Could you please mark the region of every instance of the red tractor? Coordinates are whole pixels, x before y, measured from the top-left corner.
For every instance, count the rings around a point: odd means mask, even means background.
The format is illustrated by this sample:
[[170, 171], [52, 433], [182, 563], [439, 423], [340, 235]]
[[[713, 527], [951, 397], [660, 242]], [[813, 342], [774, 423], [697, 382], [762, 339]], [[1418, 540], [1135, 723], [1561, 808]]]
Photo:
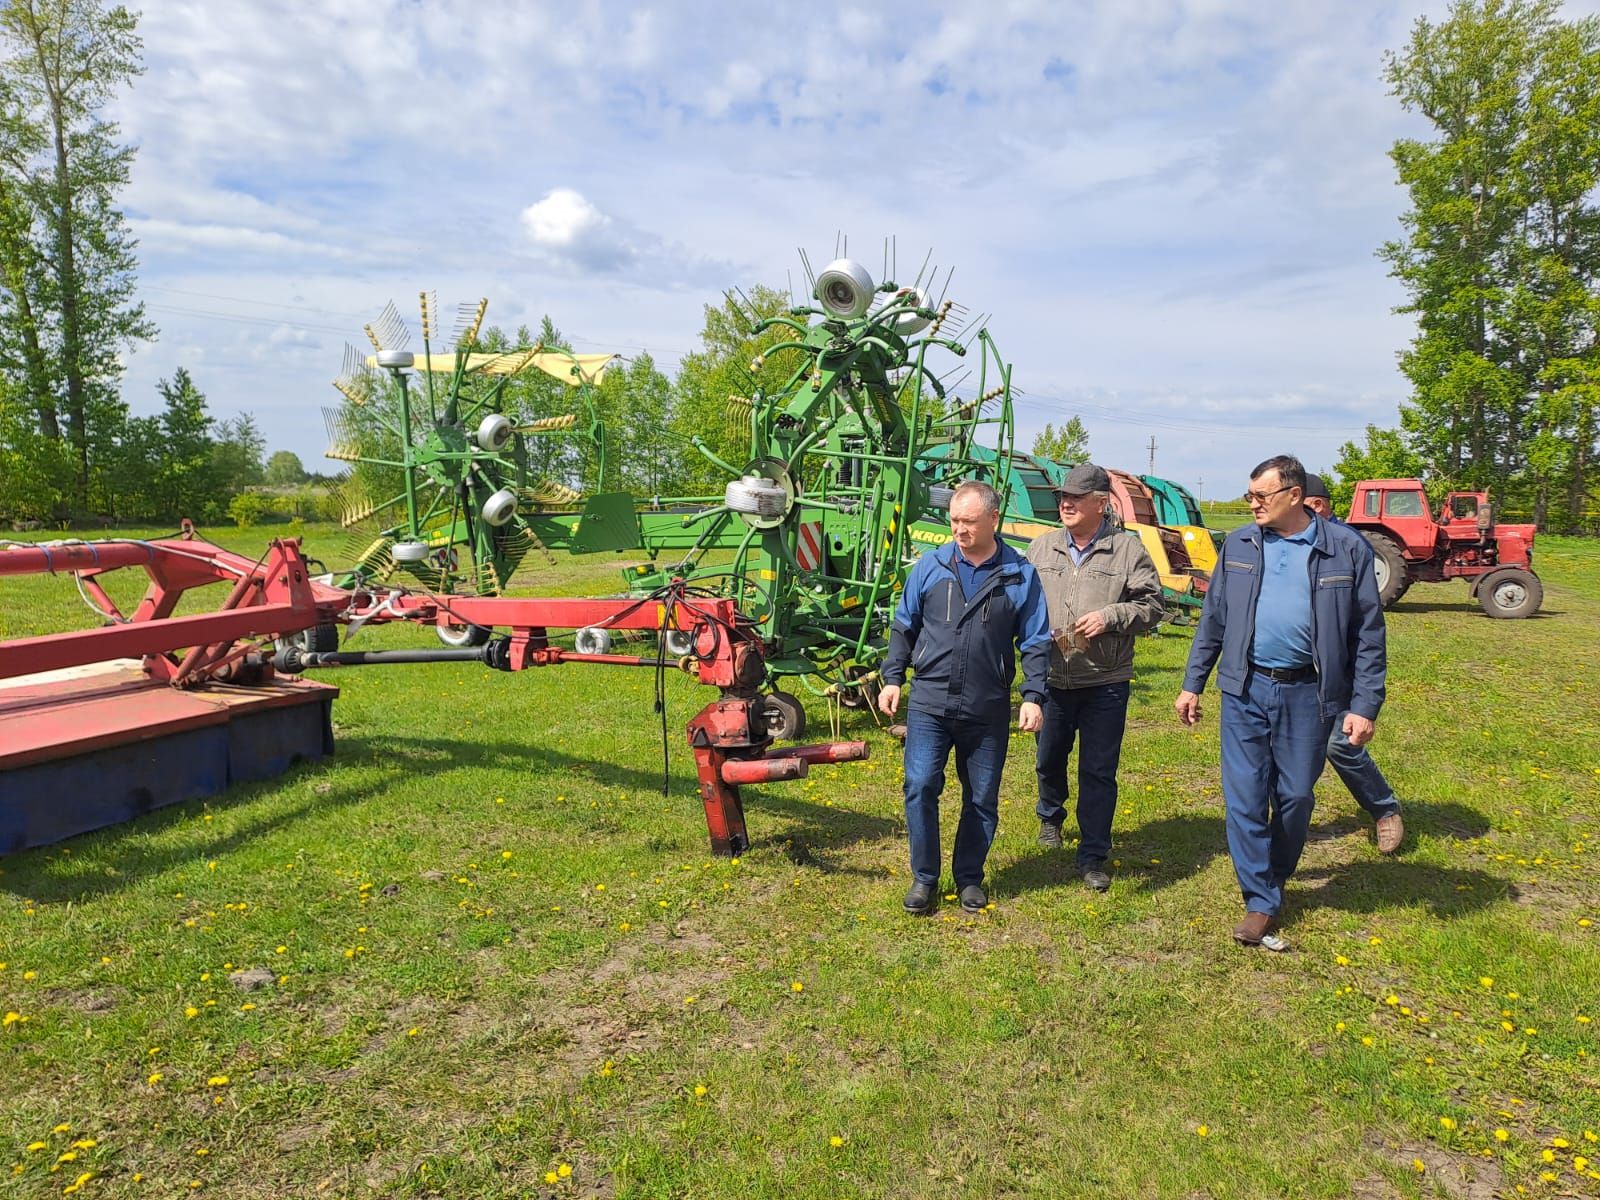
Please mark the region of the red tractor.
[[1466, 578], [1482, 610], [1492, 618], [1526, 618], [1537, 612], [1542, 602], [1542, 585], [1532, 569], [1533, 525], [1494, 524], [1487, 492], [1452, 492], [1446, 497], [1435, 521], [1420, 481], [1412, 479], [1377, 479], [1357, 483], [1347, 524], [1363, 533], [1375, 551], [1377, 584], [1384, 608], [1394, 605], [1413, 582]]

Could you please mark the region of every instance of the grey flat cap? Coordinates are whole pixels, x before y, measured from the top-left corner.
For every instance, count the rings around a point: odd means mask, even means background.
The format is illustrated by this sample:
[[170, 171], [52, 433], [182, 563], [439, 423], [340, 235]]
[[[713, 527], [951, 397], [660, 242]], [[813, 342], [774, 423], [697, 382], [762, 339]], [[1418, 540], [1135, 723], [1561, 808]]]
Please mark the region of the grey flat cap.
[[1316, 498], [1331, 499], [1326, 483], [1321, 476], [1317, 474], [1307, 473], [1304, 495], [1305, 499]]
[[1062, 483], [1054, 489], [1057, 494], [1083, 495], [1093, 492], [1109, 492], [1111, 488], [1111, 481], [1105, 470], [1093, 463], [1081, 463], [1071, 468]]

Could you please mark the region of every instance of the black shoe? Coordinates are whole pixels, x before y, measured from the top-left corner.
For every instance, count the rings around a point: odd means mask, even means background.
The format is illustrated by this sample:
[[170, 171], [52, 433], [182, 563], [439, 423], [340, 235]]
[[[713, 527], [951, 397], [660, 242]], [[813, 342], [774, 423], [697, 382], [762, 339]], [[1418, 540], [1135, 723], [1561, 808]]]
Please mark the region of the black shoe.
[[938, 905], [937, 884], [917, 881], [912, 884], [904, 899], [904, 909], [912, 915], [928, 915], [935, 911]]
[[959, 888], [959, 898], [961, 906], [965, 912], [975, 913], [983, 910], [989, 903], [987, 894], [980, 884], [970, 884]]
[[1058, 850], [1063, 847], [1063, 842], [1061, 830], [1062, 826], [1059, 822], [1041, 821], [1038, 836], [1038, 844], [1045, 849]]
[[1103, 868], [1103, 864], [1094, 864], [1081, 867], [1081, 877], [1087, 887], [1098, 892], [1107, 892], [1112, 882], [1109, 875]]

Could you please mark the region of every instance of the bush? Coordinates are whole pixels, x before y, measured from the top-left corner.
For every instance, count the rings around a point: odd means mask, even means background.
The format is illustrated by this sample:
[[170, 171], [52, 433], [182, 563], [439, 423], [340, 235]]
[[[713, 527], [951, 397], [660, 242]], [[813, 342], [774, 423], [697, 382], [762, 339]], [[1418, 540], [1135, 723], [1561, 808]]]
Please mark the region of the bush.
[[247, 492], [238, 493], [228, 504], [228, 514], [240, 529], [248, 529], [255, 525], [268, 509], [268, 500], [256, 492]]

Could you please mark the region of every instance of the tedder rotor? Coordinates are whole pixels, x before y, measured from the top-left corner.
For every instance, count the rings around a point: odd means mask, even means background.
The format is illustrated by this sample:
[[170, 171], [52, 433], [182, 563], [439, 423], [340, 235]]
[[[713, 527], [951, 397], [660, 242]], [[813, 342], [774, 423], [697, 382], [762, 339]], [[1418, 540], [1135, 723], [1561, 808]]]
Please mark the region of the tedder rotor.
[[[326, 455], [353, 465], [334, 492], [343, 526], [350, 531], [343, 582], [404, 578], [438, 594], [500, 595], [528, 551], [558, 546], [579, 550], [621, 549], [637, 543], [629, 496], [594, 497], [579, 515], [552, 520], [546, 509], [571, 510], [580, 494], [561, 480], [574, 459], [591, 458], [602, 478], [607, 447], [604, 430], [590, 396], [614, 355], [578, 355], [558, 347], [534, 346], [508, 350], [484, 349], [479, 340], [488, 301], [460, 308], [443, 350], [433, 297], [420, 294], [421, 353], [410, 351], [410, 331], [392, 304], [366, 331], [373, 354], [346, 347], [345, 370], [334, 383], [347, 402], [343, 408], [323, 410], [330, 440]], [[452, 645], [482, 644], [488, 631], [446, 622], [437, 627], [441, 639]]]
[[[749, 428], [744, 460], [728, 462], [697, 436], [695, 448], [729, 478], [721, 495], [658, 500], [638, 513], [642, 542], [652, 561], [628, 572], [630, 586], [648, 590], [677, 577], [735, 600], [769, 648], [765, 664], [769, 688], [790, 677], [850, 708], [870, 704], [894, 611], [910, 566], [921, 549], [908, 532], [925, 514], [943, 523], [955, 482], [983, 475], [983, 463], [1012, 448], [1011, 367], [1000, 357], [982, 320], [969, 321], [953, 301], [933, 297], [936, 274], [904, 286], [889, 279], [877, 284], [860, 263], [839, 257], [811, 279], [814, 303], [747, 325], [751, 338], [775, 329], [785, 336], [751, 363], [751, 382], [771, 363], [787, 369], [781, 385], [728, 398], [730, 407]], [[768, 698], [768, 719], [777, 737], [799, 737], [805, 712], [794, 696], [776, 689]], [[975, 386], [958, 394], [957, 387], [975, 375]]]

